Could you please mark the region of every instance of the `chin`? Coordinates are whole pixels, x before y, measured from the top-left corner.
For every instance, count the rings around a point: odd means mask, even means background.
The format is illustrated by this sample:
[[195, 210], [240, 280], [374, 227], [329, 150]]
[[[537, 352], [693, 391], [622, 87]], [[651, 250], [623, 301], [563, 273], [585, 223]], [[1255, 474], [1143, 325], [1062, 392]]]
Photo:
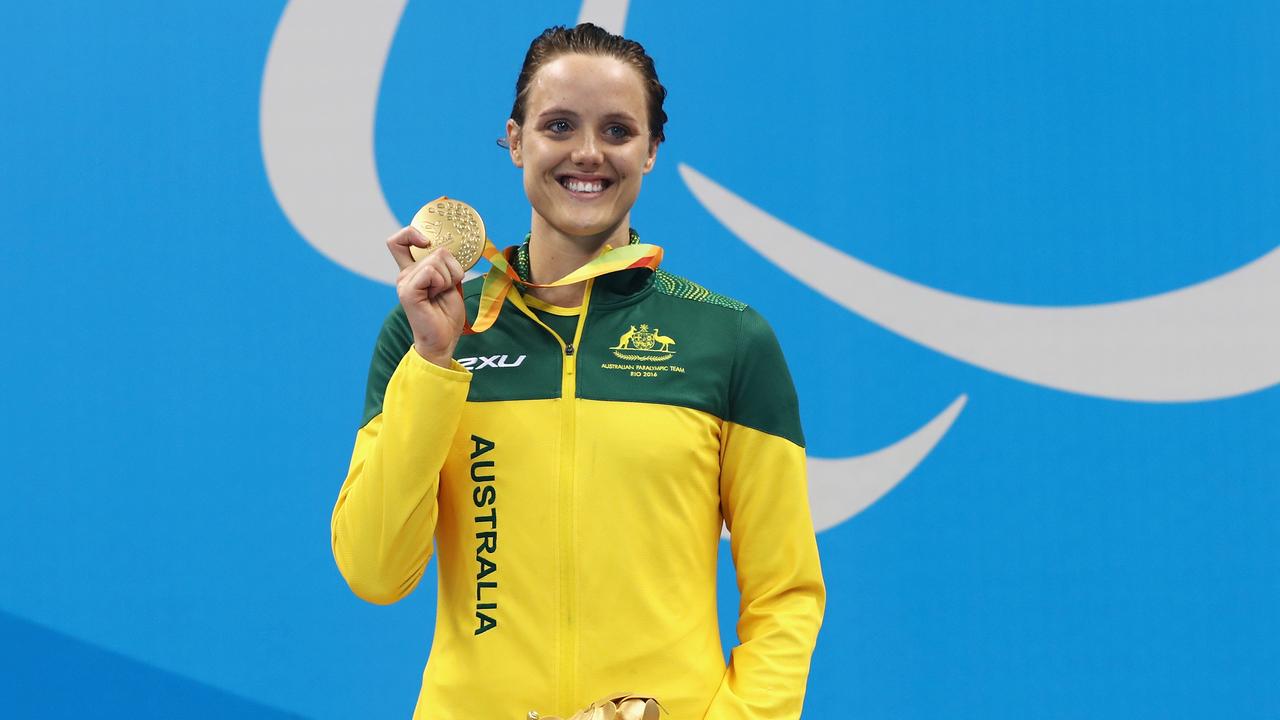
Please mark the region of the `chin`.
[[603, 217], [561, 216], [549, 223], [558, 230], [566, 235], [577, 237], [593, 237], [608, 233], [617, 228], [623, 219], [619, 217]]
[[613, 221], [589, 225], [582, 226], [572, 234], [582, 237], [595, 237], [608, 234], [616, 230], [622, 222], [619, 220], [613, 220]]

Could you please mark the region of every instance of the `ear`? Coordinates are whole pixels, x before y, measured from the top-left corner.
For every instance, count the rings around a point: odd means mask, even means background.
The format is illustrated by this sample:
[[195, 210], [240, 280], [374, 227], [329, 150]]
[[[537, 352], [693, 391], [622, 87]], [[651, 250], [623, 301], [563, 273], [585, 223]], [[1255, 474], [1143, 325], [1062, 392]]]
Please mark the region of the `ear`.
[[519, 168], [523, 168], [520, 139], [521, 141], [521, 129], [514, 119], [508, 119], [506, 125], [506, 136], [509, 153], [514, 166]]
[[643, 167], [643, 174], [648, 174], [655, 165], [659, 141], [655, 139], [651, 139], [649, 144], [648, 155]]

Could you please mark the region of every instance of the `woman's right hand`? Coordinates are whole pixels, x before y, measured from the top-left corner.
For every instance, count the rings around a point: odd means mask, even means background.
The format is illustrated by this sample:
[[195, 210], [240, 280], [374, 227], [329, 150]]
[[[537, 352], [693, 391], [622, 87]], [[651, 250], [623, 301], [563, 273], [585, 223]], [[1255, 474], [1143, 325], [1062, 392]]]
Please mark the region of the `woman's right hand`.
[[416, 262], [410, 251], [411, 246], [426, 248], [431, 244], [416, 228], [409, 225], [387, 239], [387, 245], [401, 270], [396, 284], [398, 296], [413, 332], [415, 348], [422, 357], [442, 367], [450, 367], [453, 353], [464, 326], [465, 310], [461, 294], [454, 289], [463, 279], [465, 272], [458, 261], [442, 246]]

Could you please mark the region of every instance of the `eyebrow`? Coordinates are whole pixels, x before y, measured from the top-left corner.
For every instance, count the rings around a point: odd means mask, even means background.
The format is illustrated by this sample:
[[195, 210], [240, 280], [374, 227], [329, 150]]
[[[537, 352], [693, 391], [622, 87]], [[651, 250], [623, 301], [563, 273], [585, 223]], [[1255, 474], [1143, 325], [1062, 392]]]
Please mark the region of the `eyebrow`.
[[[539, 120], [552, 116], [559, 116], [570, 117], [576, 119], [580, 117], [578, 113], [563, 107], [555, 106], [542, 112], [538, 116]], [[633, 124], [639, 121], [628, 113], [620, 111], [612, 111], [604, 114], [604, 119], [609, 120], [613, 119], [618, 120], [623, 120]]]

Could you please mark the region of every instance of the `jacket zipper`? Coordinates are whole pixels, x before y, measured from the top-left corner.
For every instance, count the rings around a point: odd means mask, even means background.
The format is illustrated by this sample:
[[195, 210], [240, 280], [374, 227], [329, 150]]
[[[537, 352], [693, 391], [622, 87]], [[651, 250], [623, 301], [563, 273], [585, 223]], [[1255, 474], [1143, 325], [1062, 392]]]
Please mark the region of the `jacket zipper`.
[[564, 714], [572, 713], [572, 704], [577, 692], [576, 681], [578, 658], [578, 608], [575, 541], [576, 533], [575, 503], [576, 407], [576, 348], [580, 348], [594, 279], [587, 279], [574, 339], [568, 344], [529, 309], [518, 295], [509, 296], [523, 312], [550, 333], [562, 348], [561, 429], [559, 467], [557, 482], [557, 535], [559, 574], [558, 593], [560, 610], [558, 626], [557, 690], [556, 705]]
[[576, 348], [580, 346], [588, 310], [593, 281], [589, 279], [584, 290], [582, 306], [573, 340], [564, 347], [562, 383], [562, 398], [565, 403], [562, 414], [561, 463], [559, 483], [559, 546], [561, 557], [561, 586], [560, 651], [558, 706], [566, 713], [571, 712], [577, 690], [576, 683], [578, 664], [578, 616], [575, 489], [576, 481]]

